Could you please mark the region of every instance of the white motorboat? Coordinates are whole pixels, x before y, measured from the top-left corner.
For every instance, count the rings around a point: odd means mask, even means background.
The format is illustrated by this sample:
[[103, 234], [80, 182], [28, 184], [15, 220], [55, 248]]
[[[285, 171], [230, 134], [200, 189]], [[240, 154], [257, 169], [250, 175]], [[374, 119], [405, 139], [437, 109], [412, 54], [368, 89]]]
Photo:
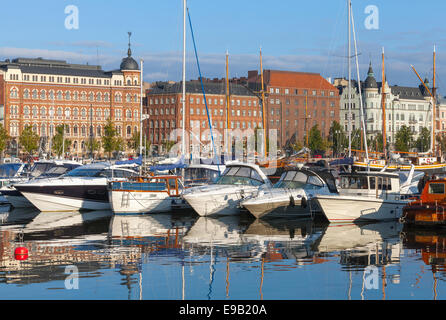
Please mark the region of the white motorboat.
[[240, 213], [240, 203], [245, 199], [254, 196], [260, 187], [272, 187], [271, 183], [266, 175], [262, 171], [258, 165], [238, 162], [231, 162], [226, 164], [226, 170], [218, 180], [214, 183], [209, 185], [191, 188], [185, 190], [182, 196], [200, 216], [223, 215], [234, 215]]
[[36, 179], [51, 178], [58, 177], [82, 165], [80, 163], [68, 160], [44, 160], [42, 161], [35, 162], [29, 172], [23, 173], [21, 175], [10, 180], [8, 185], [3, 186], [0, 191], [9, 203], [15, 208], [23, 208], [34, 207], [34, 205], [21, 194], [15, 187], [16, 184], [23, 183]]
[[400, 179], [397, 174], [385, 172], [356, 172], [354, 173], [345, 173], [341, 174], [341, 188], [339, 188], [339, 195], [316, 195], [315, 199], [319, 204], [328, 220], [332, 223], [340, 223], [358, 221], [372, 221], [391, 220], [400, 219], [403, 207], [408, 203], [401, 192], [400, 183]]
[[313, 170], [301, 168], [291, 168], [284, 172], [278, 182], [270, 189], [263, 189], [259, 190], [256, 196], [243, 201], [241, 205], [257, 218], [268, 217], [310, 216], [322, 211], [313, 198], [317, 194], [324, 195], [337, 195], [338, 193], [334, 177], [330, 174], [325, 172], [318, 172]]
[[71, 211], [94, 210], [109, 210], [110, 206], [107, 189], [108, 182], [117, 179], [123, 180], [123, 179], [136, 176], [137, 172], [127, 165], [112, 165], [109, 163], [94, 163], [88, 165], [82, 166], [75, 169], [62, 176], [56, 178], [38, 179], [32, 180], [28, 182], [15, 185], [16, 189], [28, 200], [42, 212], [56, 212]]
[[180, 192], [179, 190], [181, 177], [170, 175], [160, 176], [137, 177], [127, 180], [110, 181], [109, 186], [109, 191], [108, 191], [111, 208], [114, 214], [148, 214], [168, 212], [172, 211], [172, 204], [175, 200], [180, 201]]

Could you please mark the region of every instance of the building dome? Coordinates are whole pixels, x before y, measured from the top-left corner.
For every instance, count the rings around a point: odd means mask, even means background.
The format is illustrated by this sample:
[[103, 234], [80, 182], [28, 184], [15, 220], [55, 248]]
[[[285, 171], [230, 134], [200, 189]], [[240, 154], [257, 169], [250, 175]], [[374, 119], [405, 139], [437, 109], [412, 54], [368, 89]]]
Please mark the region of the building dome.
[[121, 65], [120, 66], [120, 70], [139, 70], [139, 66], [137, 62], [131, 57], [132, 53], [131, 48], [130, 38], [131, 36], [131, 32], [129, 32], [129, 42], [128, 47], [129, 45], [128, 52], [128, 56], [122, 59]]
[[371, 61], [370, 63], [368, 73], [368, 75], [364, 83], [364, 87], [367, 89], [374, 88], [372, 89], [377, 89], [378, 87], [378, 85], [374, 76], [374, 73], [372, 68]]
[[139, 66], [137, 62], [129, 55], [129, 56], [123, 59], [122, 60], [120, 67], [120, 70], [139, 70]]

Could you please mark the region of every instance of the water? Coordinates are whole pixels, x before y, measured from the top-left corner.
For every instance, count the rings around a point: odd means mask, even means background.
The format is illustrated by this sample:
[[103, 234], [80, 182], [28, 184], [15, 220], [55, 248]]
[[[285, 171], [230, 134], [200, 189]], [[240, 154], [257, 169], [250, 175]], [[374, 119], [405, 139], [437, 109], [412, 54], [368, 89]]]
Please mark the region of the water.
[[[4, 206], [0, 208], [1, 255], [0, 260], [0, 299], [59, 299], [176, 300], [305, 300], [328, 299], [343, 300], [442, 299], [446, 298], [445, 268], [446, 248], [446, 233], [417, 230], [404, 230], [398, 222], [371, 224], [363, 226], [351, 225], [336, 226], [308, 220], [256, 220], [248, 216], [213, 218], [201, 218], [193, 213], [148, 215], [144, 216], [113, 216], [111, 212], [69, 213], [41, 213], [31, 210], [10, 210]], [[29, 258], [24, 261], [15, 260], [14, 249], [20, 245], [29, 249]], [[70, 268], [78, 269], [78, 279], [74, 278]]]

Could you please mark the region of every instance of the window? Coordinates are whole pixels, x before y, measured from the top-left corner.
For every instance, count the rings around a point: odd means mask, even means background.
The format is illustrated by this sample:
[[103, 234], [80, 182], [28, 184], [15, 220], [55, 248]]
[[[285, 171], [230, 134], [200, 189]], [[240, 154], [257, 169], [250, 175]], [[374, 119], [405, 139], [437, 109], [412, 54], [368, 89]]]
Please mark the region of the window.
[[430, 183], [429, 186], [429, 194], [444, 194], [445, 192], [445, 184], [443, 183]]

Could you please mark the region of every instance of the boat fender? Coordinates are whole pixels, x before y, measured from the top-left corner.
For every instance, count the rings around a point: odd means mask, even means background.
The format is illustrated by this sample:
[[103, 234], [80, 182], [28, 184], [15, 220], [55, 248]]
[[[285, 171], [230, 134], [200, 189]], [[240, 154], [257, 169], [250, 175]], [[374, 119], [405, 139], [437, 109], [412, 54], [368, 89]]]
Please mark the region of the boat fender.
[[307, 199], [304, 197], [302, 197], [301, 203], [301, 207], [304, 208], [308, 207], [307, 206]]
[[290, 198], [290, 202], [289, 206], [291, 207], [295, 207], [295, 202], [293, 197], [291, 194]]

